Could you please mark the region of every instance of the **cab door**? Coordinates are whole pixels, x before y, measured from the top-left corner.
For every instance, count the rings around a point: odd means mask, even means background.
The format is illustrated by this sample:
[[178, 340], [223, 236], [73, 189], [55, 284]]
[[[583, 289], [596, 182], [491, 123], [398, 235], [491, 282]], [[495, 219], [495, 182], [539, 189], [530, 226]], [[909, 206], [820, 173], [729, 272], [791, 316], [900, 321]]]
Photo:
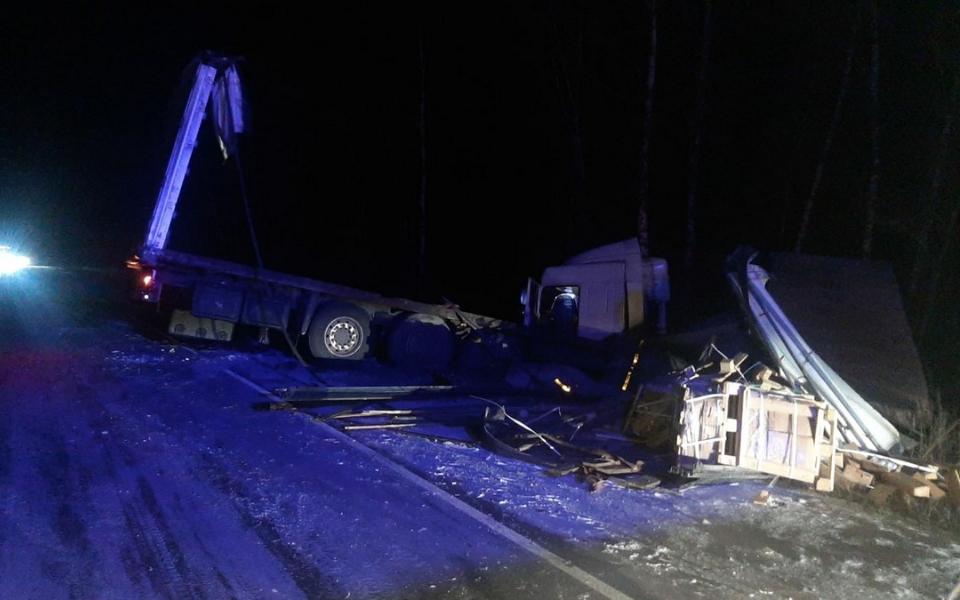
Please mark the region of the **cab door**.
[[549, 288], [573, 288], [578, 290], [578, 313], [577, 335], [586, 339], [601, 340], [611, 335], [622, 333], [626, 325], [626, 276], [625, 263], [622, 261], [551, 267], [544, 271], [541, 294]]
[[539, 307], [541, 291], [541, 285], [534, 279], [528, 277], [526, 288], [521, 296], [521, 303], [523, 306], [523, 322], [524, 326], [530, 328], [539, 318]]

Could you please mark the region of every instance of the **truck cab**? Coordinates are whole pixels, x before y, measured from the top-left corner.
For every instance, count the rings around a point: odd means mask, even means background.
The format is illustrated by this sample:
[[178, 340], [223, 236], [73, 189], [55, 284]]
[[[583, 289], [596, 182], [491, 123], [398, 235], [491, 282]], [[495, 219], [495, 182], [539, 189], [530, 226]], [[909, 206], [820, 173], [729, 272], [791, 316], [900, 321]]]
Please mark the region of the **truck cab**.
[[652, 311], [653, 323], [659, 332], [664, 332], [666, 327], [666, 305], [670, 298], [670, 292], [667, 262], [660, 258], [644, 257], [636, 237], [589, 250], [570, 259], [562, 265], [545, 268], [539, 282], [530, 278], [521, 299], [524, 313], [524, 324], [529, 327], [539, 327], [563, 336], [571, 335], [586, 339], [598, 341], [610, 336], [629, 332], [649, 321], [648, 316]]

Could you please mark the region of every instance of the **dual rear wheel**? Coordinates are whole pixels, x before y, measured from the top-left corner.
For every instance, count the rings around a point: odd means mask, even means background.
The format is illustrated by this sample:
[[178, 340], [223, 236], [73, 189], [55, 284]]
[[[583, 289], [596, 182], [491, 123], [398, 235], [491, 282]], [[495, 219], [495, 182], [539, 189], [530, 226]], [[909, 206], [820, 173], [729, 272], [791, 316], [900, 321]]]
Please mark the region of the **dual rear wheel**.
[[360, 307], [344, 303], [332, 303], [317, 309], [308, 329], [308, 342], [311, 353], [314, 357], [324, 359], [345, 359], [358, 360], [364, 358], [369, 351], [370, 315]]
[[[447, 368], [452, 362], [455, 349], [455, 338], [446, 323], [439, 317], [421, 314], [410, 314], [396, 317], [387, 325], [386, 354], [390, 362], [407, 370], [422, 371], [439, 371]], [[314, 357], [322, 359], [361, 360], [370, 354], [371, 315], [361, 307], [347, 303], [336, 302], [319, 307], [310, 323], [307, 336], [310, 352]]]

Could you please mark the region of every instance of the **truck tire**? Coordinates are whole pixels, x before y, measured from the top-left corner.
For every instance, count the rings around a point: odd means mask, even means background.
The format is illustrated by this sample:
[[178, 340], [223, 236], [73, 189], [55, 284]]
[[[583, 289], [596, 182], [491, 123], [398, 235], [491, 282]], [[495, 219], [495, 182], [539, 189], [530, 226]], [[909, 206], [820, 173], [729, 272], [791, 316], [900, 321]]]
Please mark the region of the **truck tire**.
[[411, 314], [398, 320], [390, 330], [387, 341], [388, 356], [392, 363], [408, 371], [429, 372], [433, 373], [445, 370], [450, 366], [455, 352], [455, 337], [445, 322], [439, 317], [421, 314]]
[[309, 349], [314, 357], [324, 359], [359, 360], [364, 358], [369, 351], [370, 325], [370, 315], [360, 307], [346, 303], [336, 302], [319, 307], [315, 313], [308, 330]]

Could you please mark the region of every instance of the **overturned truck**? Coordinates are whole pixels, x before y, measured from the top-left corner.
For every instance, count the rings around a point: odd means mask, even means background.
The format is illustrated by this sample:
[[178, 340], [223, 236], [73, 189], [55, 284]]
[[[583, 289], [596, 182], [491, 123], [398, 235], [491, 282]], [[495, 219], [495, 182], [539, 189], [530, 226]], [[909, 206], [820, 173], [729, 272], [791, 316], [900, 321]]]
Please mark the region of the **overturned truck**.
[[532, 280], [523, 295], [524, 327], [445, 304], [432, 304], [383, 295], [346, 286], [209, 257], [175, 251], [166, 245], [198, 133], [208, 113], [225, 156], [238, 152], [235, 140], [244, 130], [243, 102], [237, 61], [232, 58], [204, 54], [197, 62], [193, 84], [142, 246], [128, 266], [137, 271], [137, 300], [158, 305], [164, 296], [170, 311], [169, 334], [230, 342], [236, 325], [259, 328], [263, 339], [271, 330], [281, 334], [295, 353], [302, 338], [311, 356], [321, 359], [356, 360], [366, 357], [383, 344], [383, 354], [398, 364], [438, 370], [450, 364], [458, 340], [481, 342], [484, 336], [472, 333], [503, 329], [515, 333], [544, 329], [593, 341], [626, 332], [644, 323], [646, 306], [655, 307], [662, 325], [670, 292], [665, 260], [642, 258], [636, 239], [617, 243], [582, 254], [565, 265], [547, 268], [540, 284]]

